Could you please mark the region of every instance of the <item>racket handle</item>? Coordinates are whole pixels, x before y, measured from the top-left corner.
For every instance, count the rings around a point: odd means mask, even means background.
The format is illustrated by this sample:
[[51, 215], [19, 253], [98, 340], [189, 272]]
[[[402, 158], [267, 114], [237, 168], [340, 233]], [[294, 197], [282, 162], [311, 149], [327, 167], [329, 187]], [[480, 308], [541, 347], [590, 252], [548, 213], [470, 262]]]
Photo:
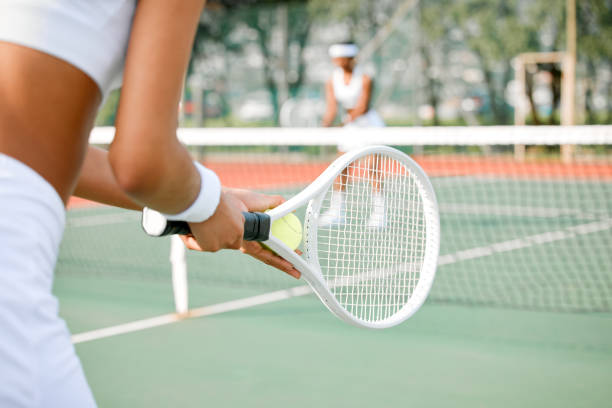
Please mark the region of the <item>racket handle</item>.
[[[271, 221], [269, 215], [259, 212], [243, 212], [243, 216], [245, 217], [243, 239], [249, 241], [264, 241], [268, 240], [269, 236]], [[175, 221], [165, 220], [165, 225], [160, 231], [158, 230], [152, 233], [150, 229], [145, 225], [145, 218], [143, 215], [143, 227], [147, 233], [152, 236], [164, 236], [178, 234], [184, 235], [192, 233], [188, 224], [186, 221]], [[153, 210], [146, 209], [152, 214]]]
[[166, 227], [160, 236], [164, 236], [178, 234], [183, 235], [190, 234], [191, 232], [190, 228], [187, 222], [183, 221], [167, 221]]
[[270, 216], [264, 213], [258, 212], [242, 212], [245, 218], [243, 239], [247, 241], [265, 241], [269, 239], [270, 227], [271, 223]]

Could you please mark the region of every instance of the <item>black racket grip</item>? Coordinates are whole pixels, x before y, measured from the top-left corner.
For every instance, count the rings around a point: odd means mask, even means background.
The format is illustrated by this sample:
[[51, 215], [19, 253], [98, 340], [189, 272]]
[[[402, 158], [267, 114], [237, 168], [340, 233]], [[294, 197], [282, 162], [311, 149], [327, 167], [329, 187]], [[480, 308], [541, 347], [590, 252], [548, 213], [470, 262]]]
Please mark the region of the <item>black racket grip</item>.
[[166, 226], [164, 230], [159, 236], [164, 236], [177, 234], [184, 235], [190, 234], [191, 232], [190, 228], [187, 222], [183, 221], [172, 221], [168, 220]]
[[265, 241], [269, 239], [269, 236], [271, 224], [270, 216], [264, 213], [258, 212], [242, 212], [245, 218], [243, 239], [249, 241]]
[[[269, 215], [259, 212], [242, 212], [245, 218], [243, 239], [249, 241], [265, 241], [269, 239], [271, 221]], [[160, 235], [163, 236], [177, 234], [185, 235], [191, 233], [188, 223], [184, 221], [167, 221], [166, 227]]]

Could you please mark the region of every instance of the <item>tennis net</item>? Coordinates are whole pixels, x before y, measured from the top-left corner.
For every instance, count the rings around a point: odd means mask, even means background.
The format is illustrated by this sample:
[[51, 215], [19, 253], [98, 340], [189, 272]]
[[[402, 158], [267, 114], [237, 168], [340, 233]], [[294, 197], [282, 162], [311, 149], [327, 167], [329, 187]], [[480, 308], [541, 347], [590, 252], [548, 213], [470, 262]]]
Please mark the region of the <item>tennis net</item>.
[[[394, 146], [412, 156], [431, 177], [440, 207], [442, 237], [438, 271], [429, 301], [527, 309], [573, 312], [612, 312], [612, 126], [526, 127], [424, 127], [369, 129], [306, 129], [266, 128], [180, 129], [179, 136], [196, 158], [218, 173], [224, 185], [281, 194], [289, 198], [314, 180], [336, 156], [338, 145], [382, 144]], [[68, 213], [67, 227], [58, 262], [57, 274], [96, 278], [165, 280], [171, 285], [170, 238], [157, 239], [146, 237], [139, 227], [139, 214], [75, 201]], [[304, 285], [236, 251], [222, 251], [216, 254], [184, 252], [175, 240], [173, 248], [174, 282], [178, 310], [185, 307], [187, 286], [179, 274], [185, 264], [189, 285], [234, 286], [273, 290]], [[90, 143], [107, 146], [113, 138], [114, 128], [96, 128], [91, 136]], [[191, 299], [194, 305], [206, 304], [206, 299]]]

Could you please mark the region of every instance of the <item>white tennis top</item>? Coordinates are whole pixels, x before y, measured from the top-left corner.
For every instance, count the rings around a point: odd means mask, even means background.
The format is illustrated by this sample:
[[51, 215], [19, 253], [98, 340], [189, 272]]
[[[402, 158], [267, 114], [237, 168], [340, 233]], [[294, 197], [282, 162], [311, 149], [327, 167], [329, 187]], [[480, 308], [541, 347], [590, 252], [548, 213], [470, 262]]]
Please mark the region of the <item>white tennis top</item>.
[[42, 51], [66, 61], [83, 71], [95, 81], [103, 94], [116, 87], [120, 86], [127, 47], [136, 0], [1, 0], [0, 5], [0, 40], [18, 44]]
[[344, 71], [340, 68], [334, 69], [332, 76], [332, 82], [335, 99], [344, 109], [348, 110], [354, 108], [361, 94], [363, 87], [363, 74], [360, 68], [356, 67], [353, 71], [350, 82], [345, 85], [344, 78]]

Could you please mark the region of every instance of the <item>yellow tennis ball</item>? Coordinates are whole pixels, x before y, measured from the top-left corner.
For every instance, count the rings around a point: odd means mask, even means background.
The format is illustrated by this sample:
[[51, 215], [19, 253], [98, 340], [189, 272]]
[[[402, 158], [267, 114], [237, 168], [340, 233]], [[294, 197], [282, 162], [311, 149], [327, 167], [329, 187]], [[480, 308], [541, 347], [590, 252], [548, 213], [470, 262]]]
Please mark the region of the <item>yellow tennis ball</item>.
[[298, 217], [294, 213], [290, 213], [285, 216], [273, 222], [271, 226], [270, 233], [281, 241], [294, 251], [299, 246], [302, 240], [302, 226]]

